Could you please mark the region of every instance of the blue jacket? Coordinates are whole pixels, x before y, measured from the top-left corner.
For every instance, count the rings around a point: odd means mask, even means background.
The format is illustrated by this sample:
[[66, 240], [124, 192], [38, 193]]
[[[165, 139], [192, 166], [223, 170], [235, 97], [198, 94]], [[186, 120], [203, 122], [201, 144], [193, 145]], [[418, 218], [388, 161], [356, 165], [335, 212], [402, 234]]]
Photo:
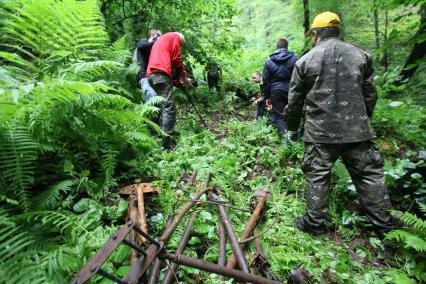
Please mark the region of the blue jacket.
[[288, 92], [293, 69], [297, 59], [297, 55], [293, 52], [289, 51], [285, 48], [281, 48], [272, 53], [266, 61], [264, 66], [263, 75], [264, 93], [266, 98], [270, 98], [272, 91], [279, 90], [283, 91]]

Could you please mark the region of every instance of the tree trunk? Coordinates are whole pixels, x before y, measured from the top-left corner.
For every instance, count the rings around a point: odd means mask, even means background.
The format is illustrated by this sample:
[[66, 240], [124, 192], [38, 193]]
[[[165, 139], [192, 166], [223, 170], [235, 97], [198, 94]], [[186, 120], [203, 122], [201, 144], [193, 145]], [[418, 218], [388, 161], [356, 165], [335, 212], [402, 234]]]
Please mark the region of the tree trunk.
[[309, 21], [309, 0], [303, 0], [304, 14], [304, 23], [303, 23], [305, 35], [309, 30], [310, 28]]
[[387, 72], [388, 70], [389, 63], [388, 46], [388, 27], [389, 23], [388, 16], [388, 11], [386, 11], [385, 14], [385, 20], [384, 39], [384, 53], [383, 57], [382, 64], [384, 67], [384, 71]]
[[415, 34], [413, 39], [415, 43], [404, 65], [404, 67], [400, 74], [400, 78], [397, 82], [396, 81], [397, 85], [402, 85], [403, 81], [412, 77], [416, 71], [419, 66], [415, 63], [419, 60], [425, 57], [426, 51], [426, 40], [424, 39], [426, 32], [426, 6], [424, 3], [420, 8], [420, 24], [419, 29]]
[[375, 35], [376, 45], [376, 49], [380, 49], [380, 39], [379, 26], [378, 13], [378, 9], [376, 6], [374, 9], [374, 23]]

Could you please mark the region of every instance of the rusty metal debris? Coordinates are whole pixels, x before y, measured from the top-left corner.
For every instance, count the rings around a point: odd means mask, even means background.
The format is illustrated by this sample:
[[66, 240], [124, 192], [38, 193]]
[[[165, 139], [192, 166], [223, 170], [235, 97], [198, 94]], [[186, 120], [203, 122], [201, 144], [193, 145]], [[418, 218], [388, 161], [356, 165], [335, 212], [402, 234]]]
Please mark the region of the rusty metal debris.
[[305, 263], [303, 261], [297, 265], [292, 269], [290, 273], [290, 277], [287, 283], [290, 284], [301, 284], [306, 283], [306, 282], [309, 278], [309, 273], [305, 270], [300, 267]]
[[159, 256], [179, 264], [191, 267], [213, 273], [227, 277], [231, 277], [238, 281], [260, 284], [278, 284], [283, 282], [281, 282], [267, 279], [263, 277], [257, 276], [249, 273], [234, 269], [230, 269], [213, 263], [198, 259], [196, 259], [183, 255], [174, 254], [168, 253], [164, 253]]
[[130, 271], [125, 276], [123, 280], [129, 283], [137, 283], [139, 278], [144, 274], [155, 259], [158, 255], [164, 248], [169, 239], [176, 228], [182, 220], [188, 211], [196, 202], [201, 196], [207, 192], [207, 187], [209, 178], [209, 174], [206, 178], [205, 186], [203, 190], [197, 192], [194, 196], [192, 200], [184, 205], [180, 211], [174, 218], [169, 226], [168, 226], [159, 239], [160, 247], [152, 243], [147, 249], [147, 253], [148, 255], [145, 260], [144, 258], [139, 258], [131, 267]]
[[[249, 271], [246, 259], [245, 259], [243, 251], [240, 246], [237, 238], [231, 223], [230, 222], [226, 212], [223, 206], [223, 205], [218, 204], [220, 218], [226, 233], [233, 249], [236, 260], [241, 270], [245, 272], [249, 273]], [[208, 196], [211, 201], [220, 201], [218, 197], [215, 193], [209, 191]]]
[[[259, 273], [264, 276], [273, 280], [278, 280], [274, 273], [270, 271], [270, 265], [268, 261], [266, 256], [262, 250], [259, 238], [255, 238], [254, 241], [256, 254], [255, 255], [252, 262], [251, 261], [250, 267], [252, 267], [256, 274]], [[254, 230], [254, 234], [257, 234], [256, 230]]]
[[[256, 225], [256, 223], [268, 197], [268, 194], [265, 189], [259, 189], [254, 192], [253, 196], [257, 197], [258, 201], [256, 206], [254, 210], [241, 235], [240, 240], [244, 240], [249, 237]], [[237, 262], [235, 255], [232, 255], [229, 260], [226, 266], [229, 268], [234, 268]], [[240, 243], [239, 247], [240, 245], [241, 250], [243, 250], [245, 245]]]
[[[281, 283], [272, 274], [268, 273], [269, 269], [265, 255], [261, 250], [259, 238], [255, 238], [256, 256], [251, 264], [255, 271], [272, 279], [251, 274], [243, 250], [244, 244], [239, 243], [225, 209], [225, 204], [221, 201], [216, 193], [208, 187], [210, 176], [206, 176], [203, 184], [196, 181], [197, 171], [194, 170], [190, 176], [185, 174], [180, 177], [177, 183], [178, 187], [188, 190], [196, 188], [196, 192], [190, 200], [170, 219], [163, 233], [157, 240], [147, 233], [147, 226], [140, 222], [138, 218], [144, 217], [144, 209], [139, 207], [144, 201], [144, 193], [160, 193], [149, 184], [140, 184], [127, 187], [120, 191], [121, 196], [128, 196], [132, 202], [129, 203], [129, 221], [112, 235], [106, 243], [86, 264], [71, 282], [73, 284], [79, 284], [84, 283], [96, 274], [100, 275], [118, 283], [134, 284], [139, 283], [146, 283], [153, 284], [158, 282], [162, 264], [166, 263], [169, 268], [162, 282], [168, 284], [178, 279], [176, 275], [179, 265], [187, 266], [208, 272], [217, 274], [223, 277], [233, 278], [237, 281], [245, 283], [259, 283], [272, 284]], [[218, 207], [220, 219], [218, 224], [219, 254], [217, 264], [189, 257], [182, 254], [191, 236], [192, 229], [197, 213], [198, 206], [206, 203], [199, 203], [201, 197], [206, 194], [210, 203]], [[132, 260], [130, 270], [122, 279], [103, 270], [102, 266], [120, 244], [126, 245], [132, 248]], [[266, 190], [260, 190], [255, 193], [259, 200], [241, 236], [241, 240], [245, 240], [252, 233], [267, 198]], [[187, 224], [178, 247], [174, 253], [168, 252], [166, 248], [168, 242], [173, 233], [189, 211], [194, 208], [193, 213]], [[230, 241], [234, 253], [225, 267], [226, 255], [226, 237]], [[234, 269], [230, 264], [234, 256], [240, 270]], [[187, 183], [186, 188], [179, 183], [186, 179]], [[167, 263], [171, 261], [171, 266]], [[148, 278], [148, 269], [150, 273]]]
[[[193, 212], [191, 217], [188, 223], [182, 236], [182, 238], [176, 250], [175, 254], [180, 254], [184, 251], [191, 236], [192, 229], [196, 216], [198, 212], [194, 211], [196, 212]], [[178, 265], [177, 263], [173, 263], [170, 267], [170, 268], [166, 274], [162, 283], [165, 284], [169, 284], [173, 282], [174, 280], [174, 275], [175, 275], [177, 271]]]

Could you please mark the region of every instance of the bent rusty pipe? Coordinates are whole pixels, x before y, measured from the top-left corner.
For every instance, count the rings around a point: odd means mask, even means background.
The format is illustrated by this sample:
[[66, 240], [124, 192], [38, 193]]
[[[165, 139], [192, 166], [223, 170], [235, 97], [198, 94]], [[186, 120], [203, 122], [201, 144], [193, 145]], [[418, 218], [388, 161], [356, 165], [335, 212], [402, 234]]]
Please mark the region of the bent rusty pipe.
[[[193, 212], [191, 217], [186, 227], [182, 236], [182, 238], [176, 250], [175, 254], [182, 254], [185, 249], [191, 235], [192, 229], [196, 216], [199, 212]], [[169, 269], [166, 274], [162, 283], [164, 284], [168, 284], [172, 283], [175, 279], [174, 276], [177, 270], [179, 265], [176, 263], [172, 263], [174, 264], [171, 264]]]
[[[240, 269], [244, 272], [249, 273], [249, 269], [242, 250], [239, 245], [238, 240], [224, 208], [224, 206], [220, 205], [218, 205], [219, 213], [223, 226], [225, 230], [230, 241]], [[208, 192], [208, 196], [210, 200], [215, 201], [219, 200], [218, 196], [212, 192]]]
[[187, 266], [201, 270], [220, 275], [227, 277], [231, 277], [238, 281], [251, 283], [258, 284], [278, 284], [283, 282], [270, 280], [266, 278], [258, 276], [245, 272], [234, 269], [230, 269], [219, 265], [202, 260], [192, 258], [187, 256], [176, 254], [164, 253], [159, 255], [162, 258], [168, 259], [178, 264]]
[[219, 246], [219, 253], [218, 260], [217, 264], [221, 266], [225, 266], [226, 258], [226, 240], [225, 231], [223, 225], [221, 221], [219, 221], [218, 224], [218, 228]]
[[[218, 260], [217, 264], [220, 266], [224, 267], [226, 263], [226, 237], [224, 228], [222, 223], [220, 219], [218, 222], [218, 229], [219, 245], [219, 249]], [[223, 281], [226, 279], [222, 276], [220, 276], [220, 280]]]
[[144, 274], [168, 241], [176, 228], [182, 220], [188, 211], [196, 202], [201, 196], [207, 192], [208, 188], [208, 183], [210, 177], [209, 173], [203, 185], [204, 189], [198, 192], [194, 195], [193, 199], [184, 205], [179, 212], [173, 219], [170, 225], [166, 229], [161, 236], [158, 241], [162, 245], [159, 249], [155, 244], [151, 244], [146, 250], [148, 256], [144, 259], [140, 258], [132, 265], [130, 271], [124, 276], [123, 280], [129, 282], [127, 283], [136, 284], [141, 276]]
[[[240, 240], [242, 241], [249, 237], [255, 227], [256, 223], [257, 220], [265, 204], [267, 198], [267, 194], [263, 191], [264, 195], [261, 195], [255, 208], [241, 235]], [[237, 262], [237, 258], [236, 258], [235, 254], [232, 254], [226, 266], [228, 268], [234, 268]], [[245, 245], [246, 244], [241, 244], [239, 245], [241, 249], [242, 250], [243, 250]]]
[[[157, 284], [159, 276], [159, 273], [161, 269], [162, 261], [160, 258], [156, 258], [154, 262], [152, 267], [150, 276], [149, 276], [147, 284]], [[166, 224], [166, 227], [168, 227], [171, 223], [173, 219], [174, 216], [171, 216], [168, 220]], [[183, 178], [183, 175], [182, 176]]]

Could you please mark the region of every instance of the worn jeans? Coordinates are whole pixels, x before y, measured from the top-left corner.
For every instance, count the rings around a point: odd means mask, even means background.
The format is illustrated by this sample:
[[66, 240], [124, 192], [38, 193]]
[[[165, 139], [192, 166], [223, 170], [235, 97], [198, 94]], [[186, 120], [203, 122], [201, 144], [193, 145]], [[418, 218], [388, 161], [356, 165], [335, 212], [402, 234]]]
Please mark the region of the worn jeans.
[[168, 75], [164, 73], [159, 72], [151, 74], [148, 78], [149, 83], [157, 94], [166, 99], [161, 103], [160, 110], [160, 127], [165, 133], [169, 135], [173, 133], [176, 121], [176, 110], [175, 99], [173, 95], [173, 85], [171, 79]]
[[287, 131], [287, 123], [283, 115], [284, 109], [288, 103], [288, 92], [280, 90], [276, 90], [272, 91], [271, 96], [272, 110], [270, 115], [271, 117], [271, 121], [273, 122], [281, 136], [283, 136]]
[[373, 146], [371, 141], [342, 144], [321, 144], [305, 142], [305, 151], [302, 169], [307, 179], [307, 210], [302, 220], [311, 227], [323, 227], [328, 211], [330, 188], [331, 169], [340, 156], [349, 173], [357, 191], [363, 207], [366, 214], [380, 231], [386, 231], [392, 228], [394, 219], [390, 213], [391, 205], [386, 185], [383, 167], [384, 163], [381, 155]]
[[153, 97], [157, 96], [157, 94], [154, 89], [153, 89], [149, 83], [148, 78], [142, 78], [139, 83], [141, 88], [141, 90], [143, 93], [143, 101], [146, 102]]

